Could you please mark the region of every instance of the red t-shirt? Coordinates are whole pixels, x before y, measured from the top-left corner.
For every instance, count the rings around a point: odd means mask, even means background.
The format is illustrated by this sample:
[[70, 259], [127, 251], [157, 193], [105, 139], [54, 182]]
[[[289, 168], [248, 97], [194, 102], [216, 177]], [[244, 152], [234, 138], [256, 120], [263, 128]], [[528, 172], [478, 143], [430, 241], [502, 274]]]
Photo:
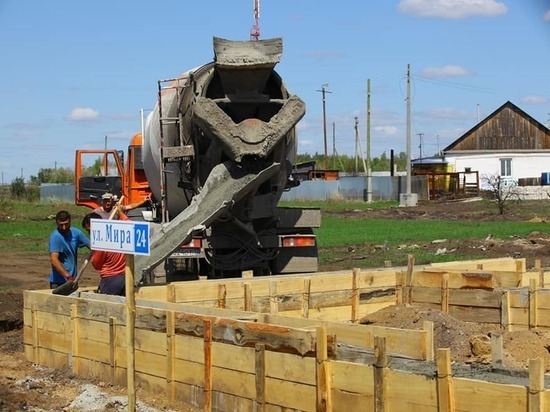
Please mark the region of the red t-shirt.
[[[93, 267], [100, 272], [100, 278], [123, 274], [125, 273], [126, 260], [125, 253], [101, 251], [93, 251], [90, 261]], [[120, 220], [130, 220], [127, 216], [122, 213], [119, 217]]]

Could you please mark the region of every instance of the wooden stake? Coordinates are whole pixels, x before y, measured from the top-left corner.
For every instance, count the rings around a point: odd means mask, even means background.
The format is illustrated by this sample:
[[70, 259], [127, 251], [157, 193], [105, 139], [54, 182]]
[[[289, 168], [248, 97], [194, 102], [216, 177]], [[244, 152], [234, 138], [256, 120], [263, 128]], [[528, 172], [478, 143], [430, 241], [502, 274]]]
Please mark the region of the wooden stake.
[[175, 324], [175, 312], [166, 310], [166, 339], [167, 343], [166, 364], [166, 384], [167, 382], [166, 393], [167, 397], [171, 400], [175, 400], [175, 381], [174, 381], [176, 361], [176, 347]]
[[212, 341], [212, 321], [208, 319], [204, 319], [203, 323], [204, 333], [204, 411], [208, 412], [212, 410]]
[[219, 284], [218, 287], [218, 308], [224, 309], [226, 306], [226, 294], [227, 296], [226, 285], [224, 284]]
[[437, 381], [438, 403], [438, 411], [443, 412], [455, 412], [454, 392], [452, 382], [451, 356], [449, 348], [440, 348], [437, 352]]
[[491, 333], [491, 343], [492, 365], [495, 367], [503, 367], [503, 339], [501, 334]]
[[136, 402], [135, 379], [135, 348], [134, 344], [135, 324], [135, 306], [134, 283], [134, 254], [126, 254], [125, 279], [125, 285], [126, 303], [125, 307], [126, 311], [126, 333], [127, 355], [127, 382], [128, 404], [128, 411], [135, 412]]
[[72, 336], [72, 363], [73, 361], [72, 369], [73, 373], [78, 374], [80, 373], [79, 350], [79, 340], [80, 340], [78, 324], [78, 313], [76, 304], [71, 304], [70, 307], [71, 314]]
[[408, 262], [406, 276], [405, 294], [404, 299], [404, 303], [408, 304], [412, 304], [412, 282], [414, 266], [415, 258], [413, 254], [409, 254], [408, 257]]
[[434, 359], [434, 326], [433, 322], [429, 321], [423, 321], [423, 329], [426, 333], [426, 360], [429, 361], [433, 361]]
[[529, 360], [529, 383], [528, 406], [528, 412], [541, 412], [545, 411], [544, 394], [545, 389], [544, 382], [544, 373], [545, 369], [543, 360], [540, 358]]
[[449, 312], [449, 291], [448, 287], [449, 279], [449, 275], [448, 273], [444, 273], [442, 277], [441, 294], [441, 308], [442, 312], [447, 313]]
[[530, 279], [529, 286], [529, 329], [535, 329], [538, 323], [537, 314], [537, 292], [536, 283], [535, 279]]
[[501, 324], [505, 331], [512, 331], [512, 319], [510, 319], [511, 310], [510, 309], [510, 292], [506, 291], [502, 296], [501, 301]]
[[278, 312], [278, 303], [277, 286], [277, 282], [274, 280], [270, 280], [269, 283], [269, 295], [270, 313], [273, 314], [277, 314]]
[[358, 277], [360, 273], [360, 268], [354, 268], [352, 275], [352, 282], [351, 305], [351, 322], [356, 324], [357, 320], [359, 305], [359, 294], [357, 285], [358, 283]]
[[373, 366], [374, 378], [374, 412], [384, 412], [386, 409], [386, 401], [385, 397], [386, 387], [385, 376], [387, 364], [386, 345], [385, 337], [375, 336], [374, 339], [374, 349], [375, 361]]
[[255, 346], [255, 372], [256, 394], [256, 406], [258, 411], [265, 411], [266, 407], [265, 402], [265, 377], [266, 373], [265, 356], [265, 344], [261, 343], [257, 343]]
[[116, 354], [117, 341], [116, 330], [116, 317], [109, 317], [109, 340], [110, 358], [111, 380], [111, 385], [117, 385], [116, 378], [116, 369], [117, 365]]
[[251, 284], [247, 282], [243, 285], [244, 289], [244, 310], [247, 311], [251, 311], [252, 309], [252, 297]]
[[37, 305], [34, 301], [31, 305], [32, 330], [33, 344], [33, 363], [39, 364], [39, 350], [38, 335], [39, 337], [38, 330], [38, 326]]
[[317, 327], [316, 332], [316, 375], [317, 383], [316, 381], [317, 393], [317, 405], [316, 412], [329, 412], [333, 410], [332, 406], [331, 389], [331, 381], [328, 357], [328, 349], [327, 332], [325, 327]]
[[311, 278], [307, 277], [303, 279], [302, 301], [301, 303], [302, 317], [308, 319], [309, 317], [309, 304], [311, 285]]

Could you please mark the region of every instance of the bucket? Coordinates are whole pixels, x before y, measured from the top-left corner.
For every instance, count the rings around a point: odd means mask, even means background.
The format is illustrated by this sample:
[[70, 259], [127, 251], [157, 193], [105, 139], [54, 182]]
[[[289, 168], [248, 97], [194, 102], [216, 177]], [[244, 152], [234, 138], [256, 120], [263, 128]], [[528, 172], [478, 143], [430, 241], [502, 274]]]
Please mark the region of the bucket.
[[543, 172], [541, 175], [541, 185], [550, 185], [550, 172]]

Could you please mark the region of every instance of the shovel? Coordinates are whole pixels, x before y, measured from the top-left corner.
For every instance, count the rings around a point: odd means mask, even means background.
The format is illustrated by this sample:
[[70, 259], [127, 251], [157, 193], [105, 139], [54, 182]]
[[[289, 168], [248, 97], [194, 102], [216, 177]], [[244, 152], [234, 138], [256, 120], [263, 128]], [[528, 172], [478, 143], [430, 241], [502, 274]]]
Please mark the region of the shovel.
[[[91, 252], [85, 260], [82, 265], [73, 281], [68, 281], [52, 290], [52, 294], [67, 296], [78, 290], [78, 281], [88, 264], [91, 257]], [[113, 209], [110, 215], [108, 220], [112, 219], [117, 211], [117, 206], [121, 204], [124, 197], [125, 196], [121, 196], [121, 197]]]
[[78, 288], [78, 281], [88, 264], [91, 257], [91, 253], [84, 261], [75, 278], [74, 281], [68, 281], [52, 290], [52, 294], [62, 295], [67, 296], [75, 292]]

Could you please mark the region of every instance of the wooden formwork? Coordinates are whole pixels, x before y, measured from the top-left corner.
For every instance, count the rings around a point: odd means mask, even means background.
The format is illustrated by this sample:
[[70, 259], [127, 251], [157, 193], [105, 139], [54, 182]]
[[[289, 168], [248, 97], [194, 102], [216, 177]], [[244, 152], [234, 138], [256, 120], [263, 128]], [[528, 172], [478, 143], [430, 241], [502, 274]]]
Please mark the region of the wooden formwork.
[[[163, 286], [142, 288], [137, 292], [134, 340], [136, 382], [142, 390], [155, 393], [163, 390], [168, 397], [211, 410], [242, 411], [322, 410], [425, 411], [477, 411], [481, 410], [542, 411], [550, 404], [550, 393], [544, 386], [544, 366], [540, 360], [532, 360], [526, 378], [503, 383], [488, 381], [481, 377], [454, 377], [448, 349], [433, 353], [433, 325], [427, 321], [422, 330], [405, 330], [356, 324], [362, 316], [410, 298], [413, 305], [446, 306], [450, 313], [466, 314], [494, 304], [498, 299], [485, 293], [501, 293], [500, 311], [508, 313], [510, 325], [543, 326], [548, 308], [546, 293], [531, 280], [527, 288], [519, 287], [530, 274], [506, 267], [507, 261], [495, 269], [432, 266], [421, 270], [377, 270], [215, 281], [182, 282]], [[69, 296], [52, 295], [50, 291], [25, 291], [24, 318], [25, 355], [30, 361], [54, 368], [69, 367], [77, 374], [125, 386], [127, 377], [127, 353], [125, 299], [85, 292]], [[487, 308], [488, 323], [504, 317], [490, 314]], [[475, 297], [468, 300], [463, 294], [465, 286]], [[474, 270], [483, 270], [484, 276], [470, 275]], [[411, 362], [399, 367], [396, 359]]]

